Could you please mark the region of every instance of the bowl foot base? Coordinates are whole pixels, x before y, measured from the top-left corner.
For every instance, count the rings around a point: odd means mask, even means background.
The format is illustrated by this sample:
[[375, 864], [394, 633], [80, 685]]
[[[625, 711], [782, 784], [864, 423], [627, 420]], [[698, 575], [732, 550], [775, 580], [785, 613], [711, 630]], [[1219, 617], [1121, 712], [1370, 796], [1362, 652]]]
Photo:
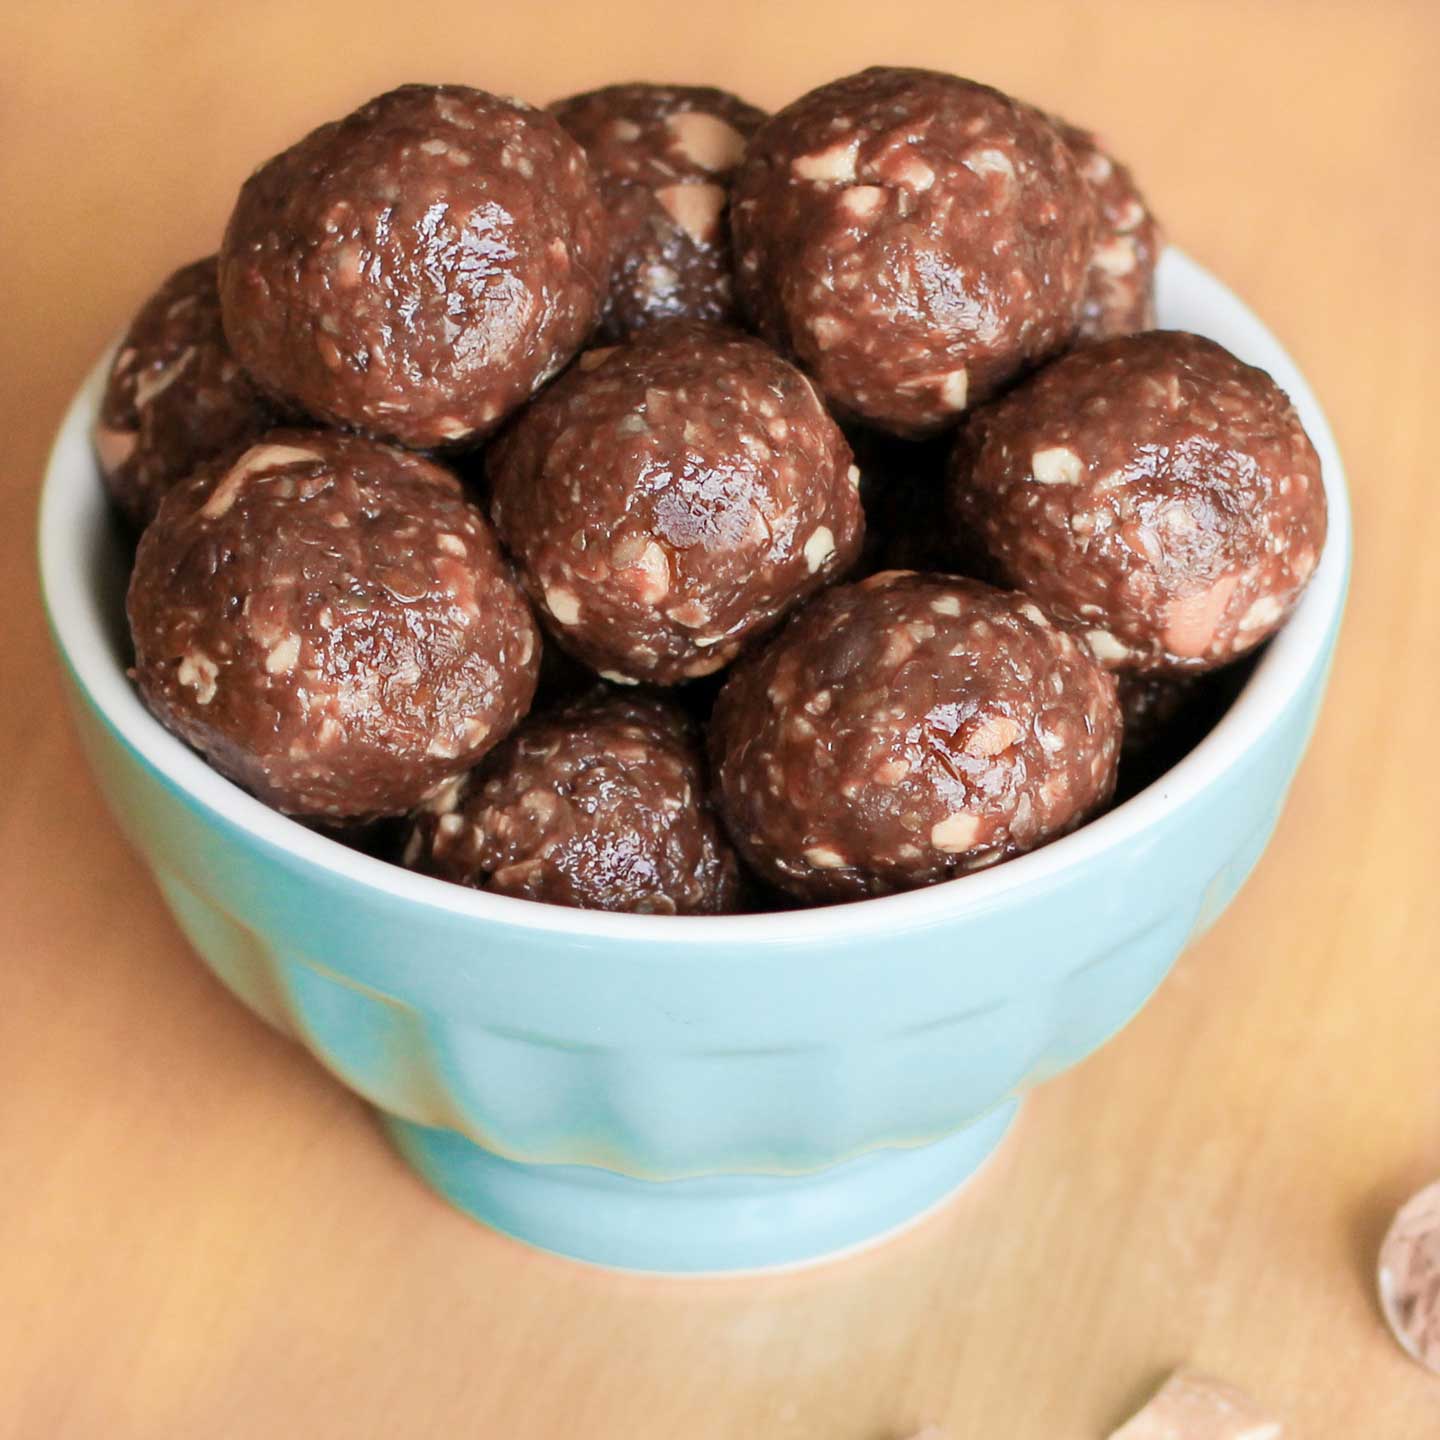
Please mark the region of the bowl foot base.
[[491, 1227], [541, 1249], [607, 1268], [680, 1274], [752, 1271], [816, 1263], [873, 1244], [912, 1224], [944, 1201], [979, 1168], [1003, 1139], [1019, 1103], [1012, 1100], [966, 1129], [927, 1146], [877, 1151], [827, 1169], [799, 1175], [726, 1175], [653, 1183], [586, 1166], [517, 1163], [498, 1156], [450, 1130], [430, 1128], [387, 1115], [380, 1117], [394, 1142], [412, 1167], [450, 1203]]

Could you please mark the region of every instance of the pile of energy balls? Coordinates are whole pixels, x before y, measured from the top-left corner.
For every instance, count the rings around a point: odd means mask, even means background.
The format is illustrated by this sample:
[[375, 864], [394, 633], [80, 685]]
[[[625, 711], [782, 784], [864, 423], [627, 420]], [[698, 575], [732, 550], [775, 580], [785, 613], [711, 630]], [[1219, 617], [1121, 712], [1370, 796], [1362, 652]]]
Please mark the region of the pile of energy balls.
[[1271, 378], [1197, 335], [1151, 330], [1159, 230], [1127, 171], [1089, 134], [986, 86], [933, 71], [879, 67], [814, 89], [771, 117], [720, 89], [626, 83], [538, 108], [462, 86], [405, 85], [316, 130], [257, 170], [242, 187], [217, 255], [177, 271], [141, 309], [114, 358], [94, 440], [109, 494], [140, 535], [128, 598], [136, 685], [158, 720], [265, 804], [336, 834], [389, 817], [401, 864], [488, 891], [577, 907], [688, 915], [860, 899], [955, 878], [1048, 843], [1110, 805], [1123, 765], [1139, 772], [1214, 701], [1214, 678], [1283, 625], [1317, 565], [1327, 524], [1319, 461], [1288, 400]]

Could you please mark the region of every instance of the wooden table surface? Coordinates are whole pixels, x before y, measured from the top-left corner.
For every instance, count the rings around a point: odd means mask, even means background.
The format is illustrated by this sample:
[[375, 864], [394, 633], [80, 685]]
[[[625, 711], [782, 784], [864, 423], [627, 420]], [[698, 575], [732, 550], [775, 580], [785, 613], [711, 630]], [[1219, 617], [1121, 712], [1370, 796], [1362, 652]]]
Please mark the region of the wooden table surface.
[[[1393, 1206], [1440, 1171], [1440, 781], [1432, 751], [1440, 709], [1440, 494], [1431, 426], [1440, 422], [1439, 8], [1403, 3], [849, 3], [494, 5], [467, 3], [12, 4], [0, 33], [0, 437], [0, 665], [0, 1435], [7, 1437], [646, 1437], [888, 1440], [935, 1421], [957, 1439], [1064, 1440], [1103, 1436], [1178, 1361], [1213, 1368], [1268, 1398], [1300, 1437], [1433, 1437], [1440, 1433], [1440, 1387], [1390, 1343], [1373, 1302], [1373, 1254]], [[1010, 1141], [973, 1187], [905, 1238], [857, 1259], [779, 1278], [684, 1283], [611, 1276], [531, 1252], [448, 1211], [389, 1153], [362, 1104], [230, 1000], [192, 957], [90, 784], [64, 713], [36, 599], [31, 532], [40, 464], [67, 395], [100, 346], [169, 267], [213, 248], [237, 184], [256, 161], [368, 95], [403, 79], [460, 80], [541, 100], [620, 77], [718, 81], [772, 107], [816, 82], [880, 59], [936, 65], [992, 81], [1101, 128], [1133, 163], [1173, 237], [1239, 289], [1291, 348], [1328, 408], [1349, 464], [1359, 538], [1355, 584], [1327, 709], [1271, 851], [1223, 923], [1188, 954], [1142, 1017], [1095, 1059], [1031, 1096]]]

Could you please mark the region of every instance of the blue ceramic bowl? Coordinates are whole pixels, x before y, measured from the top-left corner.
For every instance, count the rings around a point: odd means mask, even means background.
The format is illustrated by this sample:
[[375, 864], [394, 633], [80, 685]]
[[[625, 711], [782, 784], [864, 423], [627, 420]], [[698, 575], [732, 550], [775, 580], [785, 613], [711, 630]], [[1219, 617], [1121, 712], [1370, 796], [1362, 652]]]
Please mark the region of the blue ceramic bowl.
[[283, 818], [223, 779], [149, 717], [123, 673], [123, 549], [112, 529], [87, 438], [104, 375], [94, 372], [64, 419], [46, 475], [39, 534], [45, 599], [84, 746], [111, 806], [200, 956], [236, 995], [378, 1108], [403, 1155], [448, 1199], [493, 1226], [553, 1251], [612, 1266], [678, 1272], [729, 1270], [802, 1262], [864, 1243], [927, 1210], [963, 1181], [1001, 1139], [1023, 1090], [1085, 1057], [1138, 1011], [1189, 939], [1218, 917], [1261, 855], [1316, 718], [1341, 615], [1350, 558], [1349, 513], [1340, 460], [1324, 416], [1292, 361], [1236, 297], [1174, 251], [1161, 266], [1162, 323], [1206, 333], [1272, 373], [1294, 398], [1322, 457], [1331, 515], [1327, 550], [1303, 604], [1216, 730], [1160, 782], [1090, 825], [1029, 857], [921, 892], [806, 912], [719, 918], [632, 916], [572, 911], [461, 889], [352, 852]]

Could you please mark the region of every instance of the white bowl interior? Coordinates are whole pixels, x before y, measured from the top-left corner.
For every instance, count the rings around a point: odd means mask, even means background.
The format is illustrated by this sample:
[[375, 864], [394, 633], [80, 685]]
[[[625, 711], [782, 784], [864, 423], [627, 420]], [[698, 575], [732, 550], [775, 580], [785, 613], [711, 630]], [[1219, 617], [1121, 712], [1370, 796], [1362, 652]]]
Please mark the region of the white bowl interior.
[[1236, 296], [1188, 257], [1172, 248], [1164, 255], [1158, 275], [1158, 310], [1161, 326], [1209, 335], [1247, 362], [1265, 368], [1290, 395], [1320, 455], [1329, 508], [1329, 533], [1324, 554], [1303, 601], [1228, 711], [1194, 750], [1151, 787], [1072, 834], [1006, 864], [922, 890], [852, 904], [773, 914], [715, 917], [642, 916], [566, 909], [463, 888], [350, 850], [285, 818], [222, 777], [149, 715], [124, 673], [125, 560], [95, 466], [89, 437], [110, 357], [103, 356], [78, 393], [61, 426], [47, 467], [41, 504], [40, 565], [46, 603], [61, 648], [91, 701], [132, 748], [207, 808], [255, 836], [312, 864], [414, 903], [508, 924], [641, 943], [681, 925], [700, 948], [768, 940], [823, 946], [832, 937], [960, 920], [969, 911], [1123, 842], [1185, 802], [1237, 761], [1266, 729], [1316, 663], [1345, 596], [1351, 546], [1351, 520], [1343, 467], [1329, 424], [1308, 384], [1278, 341]]

